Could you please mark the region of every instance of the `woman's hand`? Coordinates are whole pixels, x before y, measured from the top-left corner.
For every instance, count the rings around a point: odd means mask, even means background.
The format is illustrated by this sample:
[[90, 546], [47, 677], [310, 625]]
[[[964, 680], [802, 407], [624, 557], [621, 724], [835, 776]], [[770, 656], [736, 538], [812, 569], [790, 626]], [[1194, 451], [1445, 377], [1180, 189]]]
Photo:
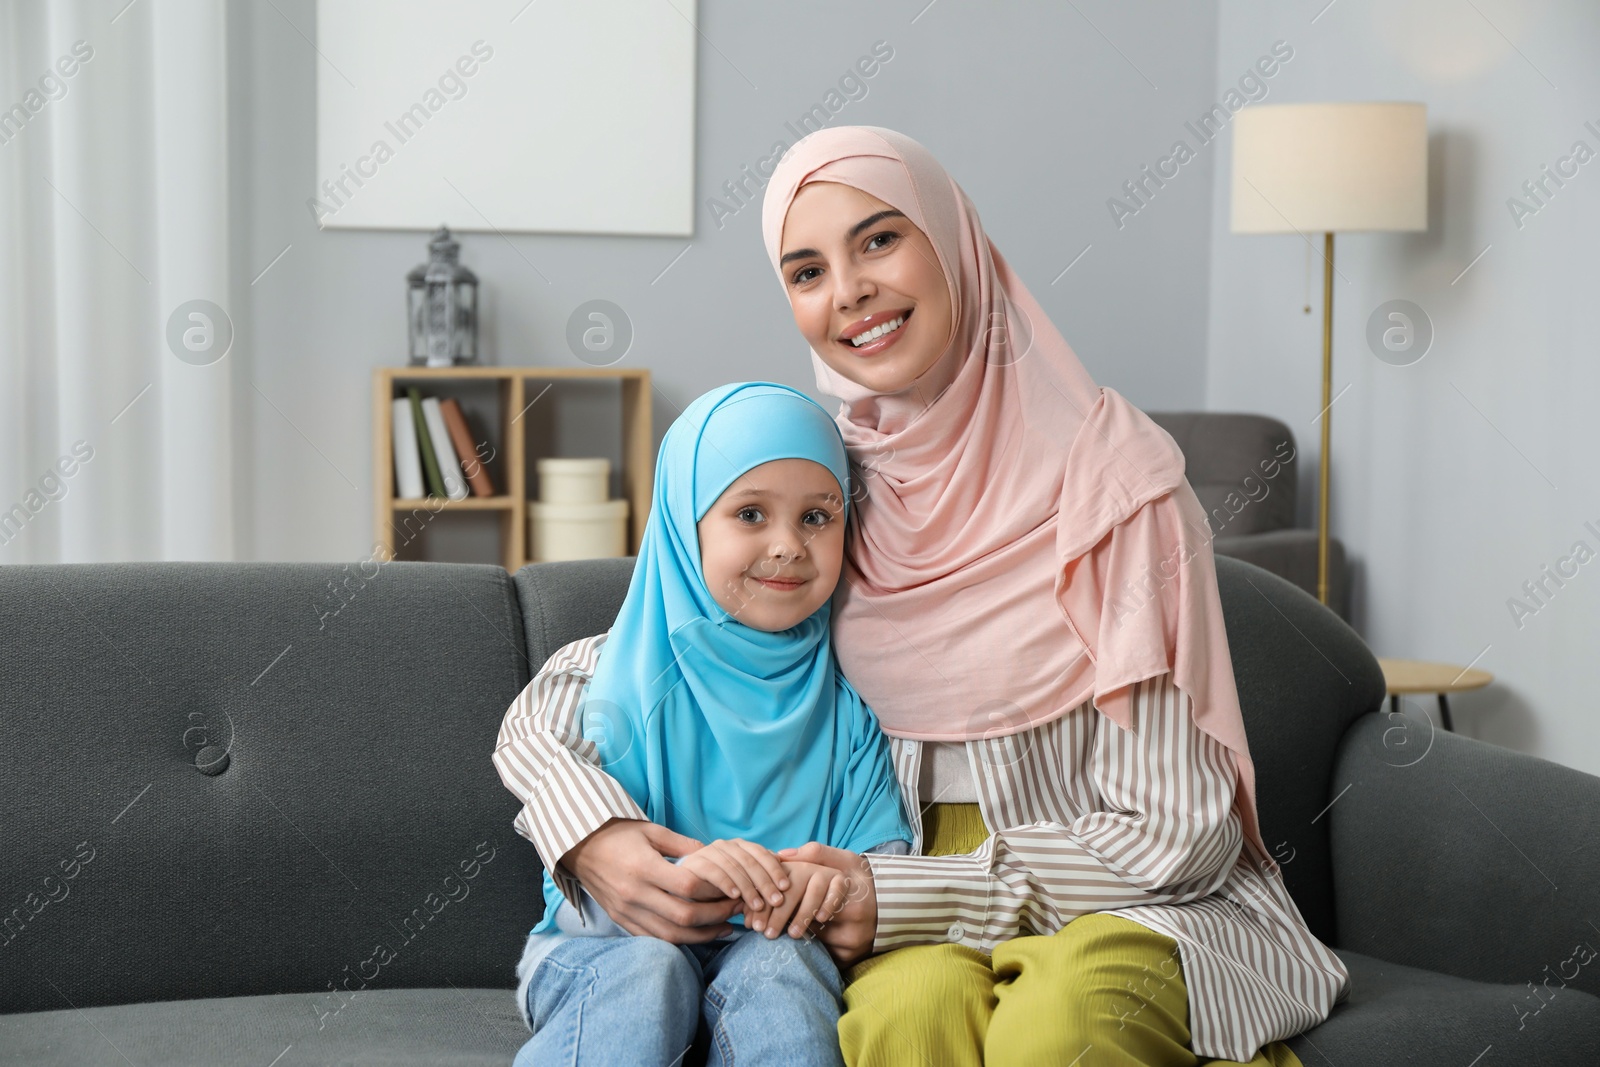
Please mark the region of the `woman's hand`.
[[786, 862], [810, 863], [832, 868], [846, 876], [846, 893], [842, 906], [830, 910], [833, 917], [816, 929], [816, 935], [840, 967], [848, 966], [870, 954], [875, 939], [877, 920], [877, 904], [871, 869], [866, 860], [858, 854], [813, 842], [796, 849], [781, 849], [777, 855]]
[[692, 872], [670, 862], [665, 857], [685, 857], [703, 848], [701, 843], [656, 824], [640, 820], [612, 818], [568, 851], [560, 861], [617, 924], [632, 934], [654, 936], [676, 944], [708, 942], [733, 930], [727, 919], [744, 907], [742, 899], [728, 899], [723, 889]]

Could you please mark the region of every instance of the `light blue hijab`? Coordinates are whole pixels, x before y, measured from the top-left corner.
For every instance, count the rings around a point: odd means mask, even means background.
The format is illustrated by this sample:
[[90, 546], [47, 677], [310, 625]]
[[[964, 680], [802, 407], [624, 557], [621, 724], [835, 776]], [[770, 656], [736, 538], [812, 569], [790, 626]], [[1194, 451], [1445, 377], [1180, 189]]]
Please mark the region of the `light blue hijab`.
[[[764, 462], [793, 458], [813, 460], [834, 474], [848, 515], [850, 478], [845, 447], [831, 416], [807, 395], [782, 384], [750, 382], [717, 387], [696, 399], [668, 429], [658, 454], [652, 503], [628, 593], [603, 646], [581, 710], [585, 737], [595, 744], [600, 762], [656, 823], [704, 842], [739, 836], [775, 850], [814, 841], [859, 852], [890, 841], [911, 839], [885, 739], [875, 717], [837, 667], [830, 642], [830, 602], [787, 631], [769, 632], [747, 626], [720, 606], [706, 585], [696, 524], [739, 476]], [[546, 928], [562, 897], [546, 874]]]

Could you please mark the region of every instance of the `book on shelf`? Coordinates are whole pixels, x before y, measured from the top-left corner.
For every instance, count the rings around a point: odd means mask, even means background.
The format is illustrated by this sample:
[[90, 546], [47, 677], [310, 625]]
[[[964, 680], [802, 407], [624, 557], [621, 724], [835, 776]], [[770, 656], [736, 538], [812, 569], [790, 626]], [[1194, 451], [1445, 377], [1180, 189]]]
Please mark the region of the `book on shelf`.
[[423, 399], [418, 388], [409, 386], [408, 391], [415, 430], [419, 443], [419, 449], [426, 478], [429, 496], [446, 497], [447, 495], [443, 482], [435, 449], [424, 414]]
[[441, 413], [439, 399], [430, 396], [422, 398], [422, 407], [431, 442], [435, 450], [437, 463], [444, 484], [445, 494], [451, 500], [461, 500], [469, 495], [459, 464]]
[[420, 498], [424, 495], [422, 467], [417, 434], [409, 399], [396, 397], [392, 402], [392, 430], [396, 492], [399, 497], [406, 499]]
[[458, 401], [452, 397], [440, 401], [441, 412], [458, 460], [465, 474], [473, 495], [486, 497], [494, 495], [492, 480], [480, 459], [463, 411]]
[[456, 399], [423, 396], [418, 387], [406, 388], [407, 396], [393, 399], [392, 441], [395, 461], [395, 490], [401, 499], [421, 498], [425, 495], [460, 500], [470, 496], [491, 496], [495, 493], [492, 481], [478, 456], [464, 412]]

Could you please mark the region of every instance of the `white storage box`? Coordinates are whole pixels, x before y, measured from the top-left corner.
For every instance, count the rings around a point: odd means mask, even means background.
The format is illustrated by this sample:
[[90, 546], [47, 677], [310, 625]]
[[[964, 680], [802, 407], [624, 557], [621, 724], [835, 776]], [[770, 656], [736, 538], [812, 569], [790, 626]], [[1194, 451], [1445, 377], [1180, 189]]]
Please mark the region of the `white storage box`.
[[538, 562], [595, 558], [621, 557], [628, 554], [627, 536], [629, 503], [625, 498], [592, 503], [549, 503], [538, 501], [529, 503], [529, 549], [532, 560]]
[[534, 461], [538, 480], [538, 501], [547, 504], [602, 504], [608, 502], [610, 459], [600, 458], [542, 458]]

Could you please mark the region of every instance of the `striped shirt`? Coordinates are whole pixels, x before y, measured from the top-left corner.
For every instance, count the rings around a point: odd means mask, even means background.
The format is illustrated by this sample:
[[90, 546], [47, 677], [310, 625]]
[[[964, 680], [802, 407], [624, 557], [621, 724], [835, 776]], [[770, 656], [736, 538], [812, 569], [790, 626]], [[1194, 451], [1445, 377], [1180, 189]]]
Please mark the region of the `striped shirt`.
[[[958, 942], [986, 951], [1016, 936], [1053, 933], [1079, 915], [1110, 910], [1176, 940], [1188, 992], [1192, 1051], [1204, 1057], [1249, 1061], [1263, 1045], [1320, 1024], [1346, 992], [1349, 974], [1342, 962], [1309, 932], [1274, 863], [1245, 839], [1233, 802], [1238, 771], [1227, 748], [1194, 725], [1189, 696], [1173, 685], [1169, 672], [1136, 684], [1130, 731], [1124, 731], [1085, 702], [1057, 719], [1021, 733], [966, 742], [966, 754], [985, 825], [1000, 828], [975, 852], [962, 856], [870, 855], [878, 906], [874, 953], [910, 945]], [[533, 844], [566, 898], [577, 899], [578, 884], [558, 863], [566, 851], [611, 818], [645, 819], [642, 809], [596, 764], [594, 746], [582, 737], [578, 708], [606, 634], [567, 644], [553, 655], [507, 710], [492, 759], [503, 781], [523, 804], [513, 827]], [[920, 784], [925, 742], [889, 739], [917, 854], [922, 848]]]

